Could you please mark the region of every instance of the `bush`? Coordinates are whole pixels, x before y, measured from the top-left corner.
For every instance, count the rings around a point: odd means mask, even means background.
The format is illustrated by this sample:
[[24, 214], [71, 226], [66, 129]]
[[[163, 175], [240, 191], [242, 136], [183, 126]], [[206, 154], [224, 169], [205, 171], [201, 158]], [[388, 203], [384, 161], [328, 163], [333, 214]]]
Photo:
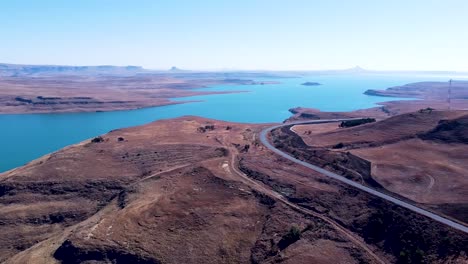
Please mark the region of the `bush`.
[[424, 109], [421, 109], [417, 112], [422, 113], [430, 113], [428, 114], [432, 113], [433, 109], [434, 111], [435, 109], [428, 107]]
[[299, 240], [301, 237], [301, 230], [296, 226], [292, 226], [288, 232], [288, 233], [284, 235], [278, 243], [278, 246], [280, 250], [282, 250]]
[[363, 118], [365, 119], [350, 120], [346, 121], [342, 121], [340, 125], [340, 127], [351, 127], [358, 126], [363, 124], [376, 122], [376, 119], [372, 118]]
[[207, 131], [211, 131], [215, 129], [215, 126], [213, 125], [205, 125], [207, 126], [197, 128], [197, 132], [201, 133], [205, 133]]
[[99, 143], [104, 141], [104, 139], [100, 136], [94, 138], [90, 141], [93, 143]]
[[341, 142], [337, 144], [332, 147], [334, 149], [340, 149], [344, 147], [344, 144]]
[[27, 103], [32, 103], [32, 100], [23, 98], [21, 97], [16, 97], [15, 100], [20, 102]]

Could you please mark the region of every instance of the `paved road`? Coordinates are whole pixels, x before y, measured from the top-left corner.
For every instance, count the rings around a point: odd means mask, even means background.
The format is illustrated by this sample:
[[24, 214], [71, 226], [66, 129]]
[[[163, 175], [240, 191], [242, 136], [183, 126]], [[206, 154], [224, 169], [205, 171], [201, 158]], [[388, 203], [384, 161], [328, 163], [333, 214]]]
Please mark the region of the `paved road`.
[[334, 179], [378, 197], [415, 212], [430, 218], [441, 223], [466, 233], [468, 233], [468, 227], [456, 222], [406, 202], [398, 199], [386, 194], [365, 186], [341, 176], [306, 162], [299, 160], [284, 152], [276, 148], [268, 141], [267, 136], [274, 129], [286, 126], [301, 124], [314, 124], [323, 123], [338, 122], [353, 119], [328, 119], [326, 120], [300, 121], [282, 124], [270, 127], [263, 130], [260, 134], [260, 140], [267, 148], [279, 155], [289, 160], [313, 170]]

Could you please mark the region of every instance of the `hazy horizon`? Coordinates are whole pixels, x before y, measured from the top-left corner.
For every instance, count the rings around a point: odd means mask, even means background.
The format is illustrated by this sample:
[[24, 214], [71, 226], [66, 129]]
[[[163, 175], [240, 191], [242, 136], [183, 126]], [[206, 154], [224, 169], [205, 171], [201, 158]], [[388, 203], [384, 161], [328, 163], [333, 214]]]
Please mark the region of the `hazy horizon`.
[[346, 71], [361, 70], [364, 72], [389, 73], [395, 72], [410, 73], [414, 72], [415, 73], [441, 73], [439, 74], [448, 73], [461, 73], [463, 74], [468, 73], [468, 71], [442, 70], [426, 70], [422, 69], [410, 70], [380, 70], [364, 68], [357, 65], [353, 67], [336, 69], [338, 68], [310, 69], [254, 69], [232, 68], [206, 68], [202, 69], [180, 68], [174, 65], [168, 68], [148, 68], [141, 65], [120, 64], [120, 65], [102, 63], [94, 64], [83, 65], [79, 64], [40, 64], [20, 63], [16, 63], [4, 62], [0, 61], [0, 64], [11, 65], [38, 66], [53, 66], [76, 67], [98, 67], [102, 66], [121, 67], [142, 67], [143, 70], [154, 71], [170, 71], [174, 66], [179, 70], [191, 72], [238, 72], [236, 71], [243, 72], [253, 72], [257, 71], [262, 72], [307, 72]]
[[175, 66], [181, 69], [194, 70], [240, 70], [295, 71], [349, 69], [358, 65], [365, 69], [379, 71], [449, 71], [468, 72], [468, 66], [463, 58], [468, 58], [468, 35], [463, 33], [468, 22], [468, 2], [463, 0], [433, 1], [377, 1], [355, 0], [344, 3], [336, 0], [327, 2], [298, 0], [286, 3], [282, 1], [251, 1], [243, 0], [229, 3], [211, 0], [199, 1], [195, 3], [180, 1], [157, 3], [147, 0], [129, 1], [96, 1], [86, 0], [75, 2], [53, 0], [37, 1], [20, 0], [0, 2], [4, 21], [0, 33], [3, 37], [0, 53], [0, 62], [17, 64], [54, 65], [137, 65], [148, 69], [165, 70]]

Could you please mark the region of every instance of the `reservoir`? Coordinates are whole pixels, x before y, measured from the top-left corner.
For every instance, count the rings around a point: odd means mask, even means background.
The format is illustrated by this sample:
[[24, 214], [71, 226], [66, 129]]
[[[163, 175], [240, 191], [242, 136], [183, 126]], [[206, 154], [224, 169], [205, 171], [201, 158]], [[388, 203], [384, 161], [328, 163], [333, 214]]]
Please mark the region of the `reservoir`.
[[[236, 122], [258, 123], [281, 122], [292, 115], [287, 109], [300, 106], [319, 109], [323, 111], [349, 111], [376, 106], [376, 103], [399, 99], [395, 98], [368, 96], [362, 93], [368, 89], [383, 89], [393, 86], [402, 85], [413, 82], [434, 80], [447, 81], [451, 77], [370, 75], [318, 75], [299, 78], [283, 78], [265, 79], [265, 81], [276, 81], [280, 84], [262, 85], [218, 85], [202, 89], [217, 91], [249, 91], [243, 93], [223, 94], [176, 98], [175, 101], [196, 100], [201, 101], [191, 103], [124, 111], [80, 113], [0, 115], [0, 173], [24, 164], [43, 155], [57, 150], [64, 147], [107, 132], [114, 129], [139, 125], [161, 119], [172, 118], [187, 115], [193, 115], [222, 120]], [[308, 81], [317, 82], [323, 84], [319, 86], [304, 86], [300, 84]]]

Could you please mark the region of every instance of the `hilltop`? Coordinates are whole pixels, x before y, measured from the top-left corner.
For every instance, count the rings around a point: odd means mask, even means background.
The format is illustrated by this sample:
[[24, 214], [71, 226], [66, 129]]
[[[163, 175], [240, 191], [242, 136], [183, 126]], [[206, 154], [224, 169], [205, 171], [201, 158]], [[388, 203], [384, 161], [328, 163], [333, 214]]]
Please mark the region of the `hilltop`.
[[[0, 261], [7, 263], [121, 263], [328, 263], [331, 259], [347, 263], [372, 263], [427, 260], [437, 263], [467, 260], [459, 253], [468, 241], [467, 236], [444, 226], [278, 157], [258, 142], [258, 133], [269, 125], [239, 124], [188, 116], [176, 119], [158, 121], [143, 126], [116, 130], [45, 156], [26, 165], [0, 175]], [[419, 240], [417, 250], [409, 241]]]

